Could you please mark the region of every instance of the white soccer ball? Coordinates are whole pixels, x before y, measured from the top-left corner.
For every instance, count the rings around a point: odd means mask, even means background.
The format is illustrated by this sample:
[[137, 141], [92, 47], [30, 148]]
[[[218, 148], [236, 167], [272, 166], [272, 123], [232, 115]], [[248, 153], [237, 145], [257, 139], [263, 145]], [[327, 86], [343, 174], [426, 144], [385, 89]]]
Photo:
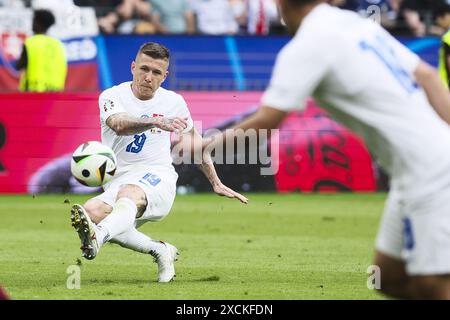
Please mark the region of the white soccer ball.
[[79, 146], [72, 155], [71, 164], [71, 171], [76, 180], [82, 184], [91, 187], [100, 186], [106, 183], [114, 176], [117, 165], [117, 159], [112, 149], [105, 145], [97, 141], [89, 141]]

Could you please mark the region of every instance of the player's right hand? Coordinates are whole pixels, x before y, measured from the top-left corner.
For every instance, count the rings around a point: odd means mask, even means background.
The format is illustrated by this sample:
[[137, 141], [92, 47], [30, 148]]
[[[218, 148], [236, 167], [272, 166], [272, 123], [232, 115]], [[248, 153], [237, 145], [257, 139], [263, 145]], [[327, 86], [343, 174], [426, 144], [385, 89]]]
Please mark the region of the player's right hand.
[[180, 133], [181, 132], [187, 128], [187, 119], [189, 118], [171, 117], [159, 117], [156, 122], [155, 125], [159, 128], [163, 130], [172, 132], [176, 132]]

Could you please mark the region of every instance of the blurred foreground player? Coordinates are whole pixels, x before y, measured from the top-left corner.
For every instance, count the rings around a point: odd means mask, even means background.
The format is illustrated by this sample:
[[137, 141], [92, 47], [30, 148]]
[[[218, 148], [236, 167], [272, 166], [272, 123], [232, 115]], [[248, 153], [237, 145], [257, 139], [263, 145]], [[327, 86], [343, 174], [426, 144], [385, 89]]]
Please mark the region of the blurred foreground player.
[[[169, 50], [158, 43], [147, 43], [142, 45], [131, 65], [133, 80], [105, 90], [99, 97], [102, 142], [112, 148], [118, 158], [118, 169], [113, 179], [104, 186], [105, 192], [89, 200], [82, 206], [77, 204], [72, 207], [71, 214], [72, 224], [80, 236], [82, 253], [86, 259], [94, 259], [104, 243], [110, 241], [130, 249], [153, 256], [158, 264], [159, 282], [170, 282], [175, 275], [174, 263], [178, 251], [176, 247], [168, 243], [153, 240], [136, 229], [145, 222], [161, 220], [169, 214], [176, 194], [176, 184], [178, 176], [172, 164], [170, 136], [170, 132], [177, 132], [181, 134], [181, 143], [190, 146], [196, 139], [201, 146], [202, 138], [195, 128], [185, 101], [180, 95], [160, 87], [168, 74]], [[246, 198], [222, 184], [216, 173], [214, 166], [209, 161], [199, 164], [200, 169], [207, 177], [217, 195], [235, 198], [246, 204]]]
[[[269, 86], [264, 94], [258, 112], [234, 127], [245, 129], [276, 128], [291, 110], [302, 109], [304, 100], [311, 95], [333, 117], [362, 137], [381, 165], [389, 173], [391, 187], [376, 243], [375, 264], [381, 268], [381, 291], [390, 296], [399, 298], [450, 299], [450, 148], [450, 98], [448, 92], [434, 69], [422, 61], [372, 20], [364, 19], [355, 13], [332, 7], [323, 1], [313, 0], [278, 0], [279, 8], [289, 31], [295, 37], [279, 52]], [[216, 138], [207, 148], [212, 148], [226, 137], [239, 134], [232, 131]]]

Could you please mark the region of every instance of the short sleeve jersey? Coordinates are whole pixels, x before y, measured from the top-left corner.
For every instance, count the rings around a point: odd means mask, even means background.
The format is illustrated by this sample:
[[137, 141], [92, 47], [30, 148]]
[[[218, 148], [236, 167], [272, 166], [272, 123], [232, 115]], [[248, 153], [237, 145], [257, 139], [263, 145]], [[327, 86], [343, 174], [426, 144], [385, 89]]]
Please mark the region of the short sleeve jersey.
[[128, 136], [118, 136], [106, 123], [107, 119], [112, 115], [125, 112], [134, 117], [141, 118], [162, 116], [167, 117], [179, 117], [188, 118], [188, 127], [183, 131], [188, 133], [193, 127], [193, 122], [189, 110], [185, 101], [182, 96], [174, 92], [160, 87], [151, 100], [141, 100], [135, 97], [131, 88], [131, 82], [125, 82], [102, 92], [99, 98], [100, 118], [102, 139], [102, 143], [112, 148], [116, 155], [118, 160], [118, 171], [127, 171], [131, 165], [138, 165], [159, 166], [173, 169], [170, 147], [170, 132], [155, 128], [150, 129], [144, 132]]

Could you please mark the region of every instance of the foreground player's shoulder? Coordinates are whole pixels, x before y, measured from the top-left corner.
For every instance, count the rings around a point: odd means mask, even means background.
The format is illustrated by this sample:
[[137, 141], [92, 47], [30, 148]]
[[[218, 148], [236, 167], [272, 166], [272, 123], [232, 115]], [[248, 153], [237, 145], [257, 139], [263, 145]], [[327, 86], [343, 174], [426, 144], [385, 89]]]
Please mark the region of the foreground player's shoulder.
[[[279, 57], [292, 58], [300, 54], [313, 56], [326, 54], [332, 48], [333, 36], [332, 32], [323, 29], [322, 26], [312, 22], [305, 25], [300, 28], [295, 35], [280, 51], [278, 55]], [[333, 50], [337, 50], [334, 47]]]
[[358, 30], [364, 26], [368, 19], [362, 18], [358, 13], [348, 10], [344, 10], [325, 4], [321, 4], [308, 15], [306, 17], [290, 43], [290, 47], [295, 47], [298, 49], [310, 50], [316, 48], [325, 52], [329, 51], [333, 52], [346, 49], [343, 45], [342, 41], [353, 36]]
[[319, 41], [310, 34], [305, 32], [305, 35], [299, 33], [281, 49], [277, 56], [276, 63], [277, 67], [285, 72], [313, 63], [316, 64], [321, 64], [329, 54], [329, 44]]

